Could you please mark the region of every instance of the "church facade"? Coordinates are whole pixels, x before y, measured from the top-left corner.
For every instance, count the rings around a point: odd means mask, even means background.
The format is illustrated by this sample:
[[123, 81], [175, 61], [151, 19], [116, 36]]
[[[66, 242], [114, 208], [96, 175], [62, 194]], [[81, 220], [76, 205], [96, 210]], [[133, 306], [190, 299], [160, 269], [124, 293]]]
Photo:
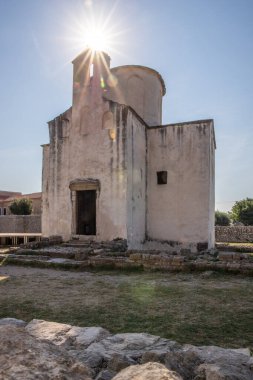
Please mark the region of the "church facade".
[[151, 68], [133, 65], [110, 68], [110, 57], [105, 53], [94, 53], [90, 50], [86, 50], [73, 61], [73, 102], [72, 107], [48, 123], [49, 127], [50, 143], [43, 146], [42, 201], [42, 232], [43, 236], [60, 235], [67, 241], [73, 238], [84, 240], [107, 241], [119, 238], [126, 239], [129, 249], [172, 249], [177, 251], [186, 248], [193, 252], [214, 246], [214, 164], [215, 140], [213, 120], [204, 120], [165, 125], [161, 125], [162, 109], [162, 98], [165, 93], [165, 84], [159, 73]]

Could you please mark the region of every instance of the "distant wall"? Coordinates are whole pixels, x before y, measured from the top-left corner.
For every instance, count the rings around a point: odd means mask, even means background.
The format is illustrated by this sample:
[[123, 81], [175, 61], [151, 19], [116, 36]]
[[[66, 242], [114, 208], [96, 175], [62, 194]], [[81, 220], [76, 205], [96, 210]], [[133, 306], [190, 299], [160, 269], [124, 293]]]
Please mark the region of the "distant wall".
[[253, 226], [232, 226], [234, 227], [227, 226], [229, 227], [223, 226], [216, 226], [215, 229], [215, 234], [216, 242], [253, 242]]
[[23, 216], [19, 215], [7, 215], [5, 216], [0, 216], [0, 233], [41, 233], [41, 216], [39, 215], [27, 215]]
[[[33, 197], [30, 196], [33, 194], [21, 195], [21, 192], [19, 196], [15, 199], [21, 200], [19, 199], [29, 199], [32, 203], [32, 215], [40, 215], [41, 213], [41, 196]], [[7, 216], [8, 215], [12, 215], [10, 209], [9, 209], [15, 198], [15, 197], [12, 197], [9, 199], [0, 200], [0, 208], [2, 208], [2, 212], [0, 214], [2, 215], [4, 214], [3, 210], [5, 207], [6, 211]]]

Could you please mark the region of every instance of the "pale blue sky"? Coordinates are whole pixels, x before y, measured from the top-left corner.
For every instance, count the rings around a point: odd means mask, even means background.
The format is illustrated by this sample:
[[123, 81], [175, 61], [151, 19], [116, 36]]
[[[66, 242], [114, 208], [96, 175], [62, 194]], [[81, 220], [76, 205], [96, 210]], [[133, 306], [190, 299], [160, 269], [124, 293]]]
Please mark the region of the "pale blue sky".
[[213, 118], [215, 123], [217, 145], [216, 158], [216, 207], [223, 210], [230, 209], [234, 201], [247, 197], [253, 197], [253, 157], [252, 153], [253, 125], [253, 0], [102, 0], [89, 0], [90, 6], [83, 0], [0, 0], [0, 46], [1, 50], [0, 77], [1, 146], [0, 151], [0, 189], [27, 192], [41, 191], [41, 144], [48, 142], [47, 121], [58, 115], [71, 105], [72, 67], [71, 61], [81, 50], [81, 45], [76, 43], [78, 25], [86, 25], [88, 15], [92, 14], [106, 21], [111, 12], [109, 25], [116, 31], [122, 32], [116, 38], [115, 49], [109, 51], [112, 66], [128, 64], [138, 64], [151, 67], [160, 72], [166, 83], [167, 92], [163, 102], [163, 124], [183, 121]]

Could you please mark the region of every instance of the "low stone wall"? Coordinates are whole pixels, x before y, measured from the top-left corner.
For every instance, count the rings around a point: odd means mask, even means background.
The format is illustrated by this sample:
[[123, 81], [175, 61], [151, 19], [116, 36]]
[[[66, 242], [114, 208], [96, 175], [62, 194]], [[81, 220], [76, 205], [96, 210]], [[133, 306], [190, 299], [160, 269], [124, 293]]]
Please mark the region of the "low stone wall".
[[216, 226], [215, 229], [215, 234], [216, 242], [253, 242], [253, 226]]
[[0, 233], [41, 233], [41, 215], [7, 215], [5, 216], [0, 216]]
[[228, 379], [253, 380], [253, 358], [248, 348], [226, 349], [215, 346], [196, 346], [188, 344], [183, 345], [168, 339], [146, 333], [126, 333], [112, 334], [107, 330], [101, 327], [82, 327], [65, 324], [34, 319], [28, 324], [24, 321], [11, 318], [0, 319], [0, 379], [30, 379], [39, 378], [75, 380], [129, 380], [133, 379], [176, 380], [202, 379], [215, 380]]

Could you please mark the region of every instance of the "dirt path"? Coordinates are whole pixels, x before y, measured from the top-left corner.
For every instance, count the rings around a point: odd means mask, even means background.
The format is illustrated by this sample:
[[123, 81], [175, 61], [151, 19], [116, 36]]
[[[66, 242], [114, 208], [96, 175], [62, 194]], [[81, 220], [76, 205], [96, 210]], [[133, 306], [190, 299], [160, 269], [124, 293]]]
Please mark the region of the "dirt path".
[[13, 266], [0, 266], [0, 276], [16, 278], [22, 278], [25, 276], [32, 279], [41, 278], [45, 279], [45, 278], [58, 280], [70, 279], [84, 281], [95, 281], [102, 278], [106, 282], [113, 284], [120, 284], [123, 282], [130, 281], [131, 283], [142, 280], [146, 281], [166, 285], [178, 283], [187, 285], [188, 286], [205, 286], [205, 283], [208, 287], [221, 288], [228, 288], [236, 286], [238, 284], [243, 285], [252, 284], [253, 281], [251, 277], [234, 275], [221, 276], [212, 272], [196, 273], [169, 273], [150, 272], [134, 274], [136, 273], [127, 273], [116, 271], [110, 271], [110, 274], [106, 271], [101, 271], [93, 272], [89, 271], [85, 272], [66, 271], [44, 268]]

